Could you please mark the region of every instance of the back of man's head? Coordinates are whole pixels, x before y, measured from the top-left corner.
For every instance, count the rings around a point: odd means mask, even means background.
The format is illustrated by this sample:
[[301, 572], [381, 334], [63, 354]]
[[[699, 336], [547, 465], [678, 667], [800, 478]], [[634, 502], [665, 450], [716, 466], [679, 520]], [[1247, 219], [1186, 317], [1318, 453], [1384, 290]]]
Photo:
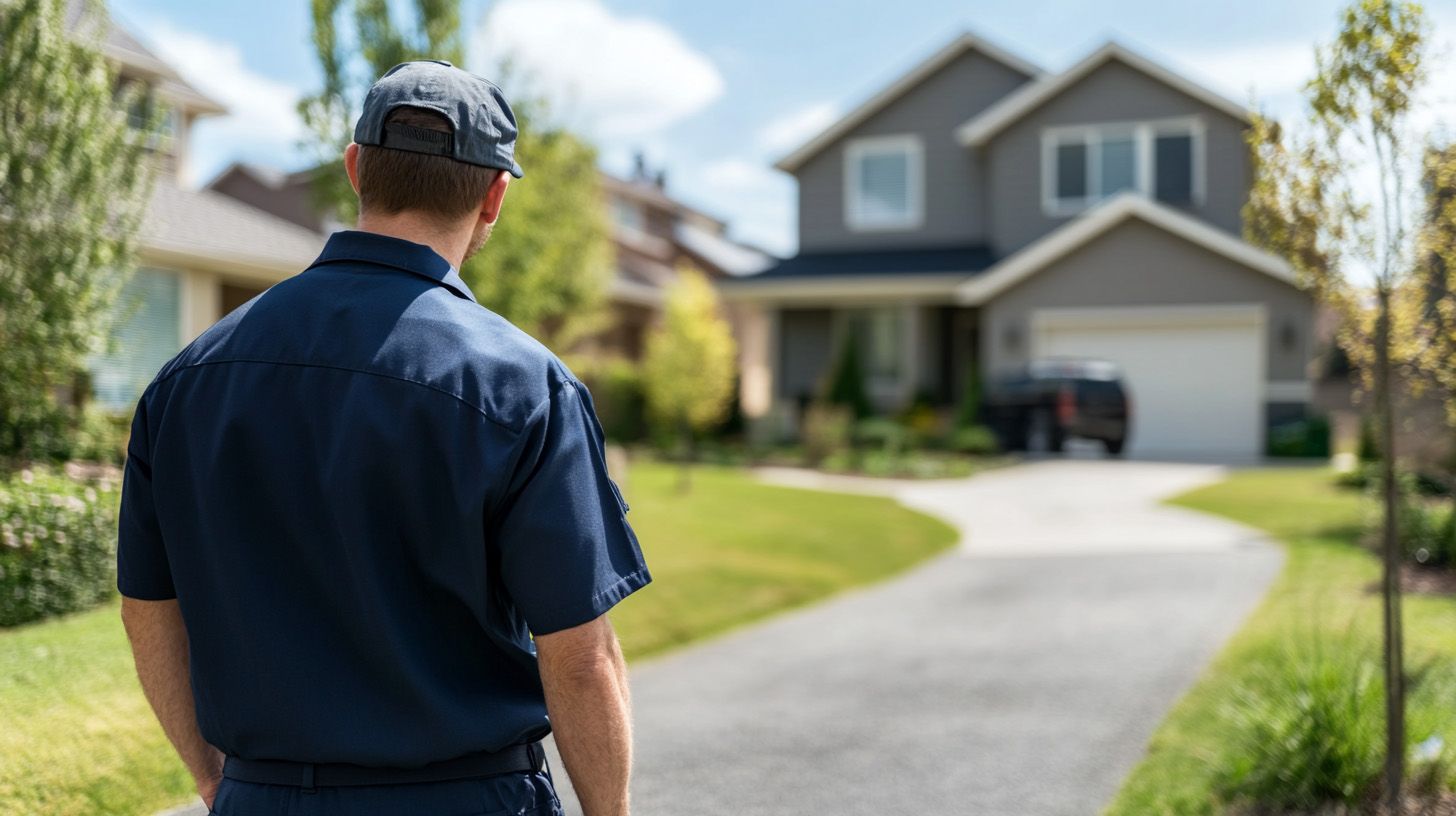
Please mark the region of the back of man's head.
[[[374, 145], [360, 145], [358, 160], [358, 189], [361, 215], [393, 215], [411, 213], [442, 225], [455, 224], [480, 208], [489, 187], [502, 170], [465, 162], [443, 155], [435, 155]], [[441, 113], [426, 108], [402, 106], [393, 109], [384, 119], [385, 126], [401, 126], [437, 133], [452, 134], [452, 123]]]

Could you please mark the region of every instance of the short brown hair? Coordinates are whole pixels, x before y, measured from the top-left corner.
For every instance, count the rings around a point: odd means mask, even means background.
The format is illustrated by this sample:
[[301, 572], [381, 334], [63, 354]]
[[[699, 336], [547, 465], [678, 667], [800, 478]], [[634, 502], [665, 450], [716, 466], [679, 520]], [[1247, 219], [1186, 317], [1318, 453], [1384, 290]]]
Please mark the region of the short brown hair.
[[[452, 221], [463, 217], [480, 206], [488, 188], [500, 170], [471, 164], [446, 157], [393, 149], [372, 145], [360, 145], [357, 169], [361, 211], [391, 214], [414, 211], [443, 220]], [[440, 113], [426, 109], [403, 106], [390, 111], [384, 124], [397, 123], [448, 133], [453, 131], [449, 120]]]

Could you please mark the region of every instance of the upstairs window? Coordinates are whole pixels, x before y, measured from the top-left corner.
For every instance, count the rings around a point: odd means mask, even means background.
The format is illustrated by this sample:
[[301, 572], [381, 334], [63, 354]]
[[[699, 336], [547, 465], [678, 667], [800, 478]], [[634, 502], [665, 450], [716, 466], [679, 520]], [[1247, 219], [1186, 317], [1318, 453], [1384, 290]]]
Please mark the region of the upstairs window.
[[1187, 206], [1201, 203], [1204, 185], [1202, 158], [1203, 127], [1199, 118], [1054, 128], [1043, 133], [1043, 211], [1050, 216], [1069, 216], [1117, 193], [1130, 189], [1170, 204]]
[[858, 139], [847, 144], [845, 150], [845, 217], [847, 226], [853, 230], [912, 229], [918, 227], [923, 220], [923, 148], [918, 137], [907, 135]]
[[618, 197], [611, 198], [610, 210], [613, 222], [622, 229], [638, 233], [646, 233], [646, 219], [641, 207], [633, 203]]

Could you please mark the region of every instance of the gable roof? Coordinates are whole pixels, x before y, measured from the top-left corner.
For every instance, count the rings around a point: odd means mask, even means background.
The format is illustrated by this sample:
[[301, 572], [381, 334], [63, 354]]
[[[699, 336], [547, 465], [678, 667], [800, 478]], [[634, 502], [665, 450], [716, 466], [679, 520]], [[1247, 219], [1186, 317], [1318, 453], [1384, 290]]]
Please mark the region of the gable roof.
[[205, 267], [261, 273], [282, 277], [302, 270], [316, 258], [324, 243], [325, 236], [212, 190], [186, 190], [171, 184], [159, 183], [154, 185], [139, 243], [144, 254]]
[[967, 146], [978, 146], [984, 144], [1007, 127], [1066, 90], [1108, 62], [1115, 60], [1204, 103], [1240, 121], [1249, 122], [1249, 114], [1247, 108], [1196, 82], [1114, 41], [1109, 41], [1066, 71], [1046, 77], [1017, 89], [957, 128], [958, 141]]
[[1034, 79], [1043, 76], [1044, 71], [1028, 61], [968, 31], [958, 37], [794, 151], [777, 161], [773, 166], [787, 172], [795, 171], [816, 155], [862, 123], [894, 102], [969, 51], [975, 51], [1017, 72]]
[[226, 107], [191, 85], [170, 65], [158, 56], [127, 29], [119, 23], [104, 5], [95, 7], [95, 14], [91, 13], [92, 7], [82, 0], [70, 0], [66, 8], [66, 27], [73, 35], [84, 38], [96, 38], [103, 55], [127, 71], [148, 77], [161, 96], [199, 115], [227, 113]]
[[957, 301], [964, 304], [984, 303], [1130, 219], [1135, 218], [1291, 286], [1298, 286], [1294, 271], [1285, 260], [1252, 245], [1231, 234], [1166, 205], [1134, 192], [1124, 192], [1102, 203], [1030, 245], [1009, 256], [982, 274], [960, 284], [955, 292]]
[[242, 161], [234, 161], [203, 185], [203, 189], [213, 190], [230, 177], [236, 175], [247, 176], [261, 185], [271, 189], [278, 190], [299, 182], [310, 179], [321, 168], [317, 166], [290, 172], [268, 166]]

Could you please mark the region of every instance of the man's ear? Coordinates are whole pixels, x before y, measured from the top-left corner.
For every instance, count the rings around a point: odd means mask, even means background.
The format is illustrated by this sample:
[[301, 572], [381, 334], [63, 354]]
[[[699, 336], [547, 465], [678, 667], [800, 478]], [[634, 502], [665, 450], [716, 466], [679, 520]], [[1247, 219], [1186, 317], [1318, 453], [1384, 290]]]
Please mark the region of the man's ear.
[[480, 219], [486, 223], [493, 224], [498, 219], [507, 187], [512, 177], [508, 172], [502, 170], [498, 172], [488, 187], [479, 214]]
[[358, 162], [359, 144], [351, 142], [346, 148], [343, 157], [345, 170], [356, 196], [359, 190], [358, 175]]

